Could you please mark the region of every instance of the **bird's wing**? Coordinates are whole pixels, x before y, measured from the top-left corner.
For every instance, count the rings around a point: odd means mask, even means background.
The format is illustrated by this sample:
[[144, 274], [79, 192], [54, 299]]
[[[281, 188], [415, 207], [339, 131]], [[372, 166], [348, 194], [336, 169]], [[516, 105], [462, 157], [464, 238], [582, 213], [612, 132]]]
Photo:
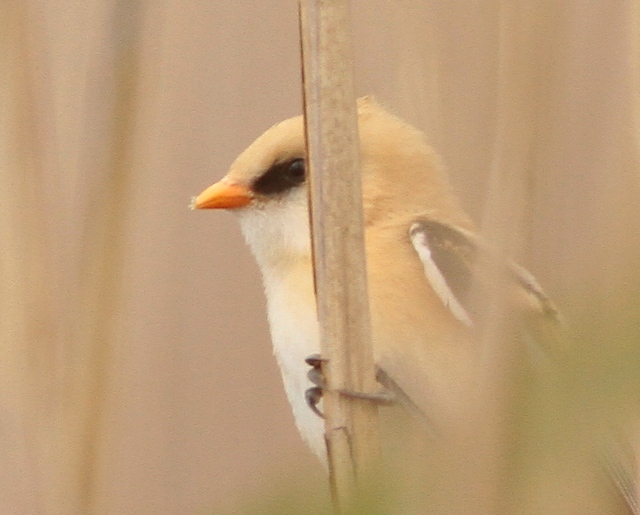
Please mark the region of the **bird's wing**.
[[[522, 310], [531, 312], [522, 317], [523, 327], [518, 326], [518, 340], [524, 343], [527, 359], [534, 366], [552, 364], [559, 324], [557, 311], [534, 278], [527, 271], [505, 259], [499, 258], [499, 254], [472, 232], [433, 219], [419, 218], [410, 223], [408, 234], [423, 268], [425, 278], [441, 303], [463, 327], [470, 328], [460, 335], [471, 340], [467, 344], [450, 346], [445, 351], [441, 345], [431, 346], [427, 339], [415, 341], [415, 349], [426, 344], [430, 347], [428, 354], [405, 346], [406, 352], [396, 353], [392, 356], [382, 355], [379, 360], [379, 382], [395, 394], [405, 408], [425, 421], [437, 433], [440, 412], [448, 406], [463, 406], [470, 384], [467, 379], [476, 372], [477, 348], [475, 337], [482, 329], [482, 312], [473, 301], [478, 298], [490, 300], [493, 292], [488, 274], [480, 270], [484, 261], [500, 266], [516, 294], [512, 296], [522, 305]], [[461, 380], [449, 381], [450, 376], [458, 376]], [[430, 356], [423, 362], [423, 356]]]
[[443, 303], [457, 319], [469, 326], [473, 326], [476, 309], [470, 303], [470, 292], [475, 280], [479, 280], [477, 287], [483, 288], [481, 278], [477, 277], [477, 264], [483, 262], [498, 262], [513, 283], [514, 287], [520, 290], [529, 300], [529, 307], [545, 317], [559, 321], [558, 312], [533, 276], [523, 268], [502, 258], [473, 233], [432, 219], [419, 219], [413, 223], [410, 229], [410, 236], [414, 247], [423, 265], [426, 276], [431, 286]]
[[[469, 231], [430, 219], [419, 219], [410, 226], [411, 241], [422, 263], [427, 280], [441, 301], [459, 321], [468, 326], [474, 326], [474, 317], [477, 311], [471, 301], [470, 294], [472, 287], [483, 288], [482, 280], [478, 277], [477, 264], [483, 259], [496, 260], [513, 283], [514, 288], [519, 289], [529, 301], [525, 304], [534, 316], [524, 328], [533, 338], [526, 338], [527, 342], [533, 341], [535, 347], [546, 356], [552, 355], [556, 358], [559, 336], [559, 331], [538, 330], [540, 326], [550, 325], [558, 330], [561, 326], [559, 313], [533, 276], [525, 269], [501, 257], [477, 236]], [[640, 509], [634, 488], [634, 472], [626, 465], [628, 454], [616, 448], [605, 451], [603, 459], [603, 468], [621, 495], [630, 514], [639, 515]], [[401, 390], [399, 385], [387, 378], [389, 388], [396, 391]], [[414, 405], [409, 398], [404, 404]], [[413, 408], [412, 413], [419, 413], [418, 408]]]

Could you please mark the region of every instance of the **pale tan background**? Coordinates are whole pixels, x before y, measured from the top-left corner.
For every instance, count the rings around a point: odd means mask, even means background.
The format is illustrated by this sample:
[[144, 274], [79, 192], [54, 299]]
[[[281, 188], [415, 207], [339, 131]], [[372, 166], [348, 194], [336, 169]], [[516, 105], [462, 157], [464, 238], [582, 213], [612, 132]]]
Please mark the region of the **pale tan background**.
[[[118, 235], [113, 241], [123, 273], [117, 305], [105, 323], [115, 331], [101, 345], [111, 346], [98, 396], [98, 414], [75, 432], [57, 427], [73, 410], [74, 373], [83, 375], [82, 341], [73, 339], [74, 291], [83, 280], [78, 271], [90, 248], [80, 246], [102, 206], [92, 193], [106, 179], [112, 121], [123, 117], [112, 113], [113, 49], [127, 32], [113, 34], [113, 12], [128, 10], [115, 1], [15, 0], [0, 8], [4, 75], [0, 124], [5, 186], [3, 223], [19, 225], [1, 270], [7, 283], [39, 300], [23, 305], [24, 325], [5, 323], [6, 370], [0, 400], [0, 513], [64, 513], [163, 514], [240, 512], [247, 501], [294, 476], [305, 483], [322, 477], [322, 470], [297, 437], [271, 353], [259, 275], [231, 214], [188, 211], [189, 198], [220, 177], [238, 153], [272, 123], [301, 112], [297, 5], [293, 0], [149, 2], [141, 19], [139, 74], [131, 80], [138, 94], [127, 109], [134, 111], [134, 130], [124, 139], [131, 149]], [[624, 249], [635, 241], [638, 176], [638, 3], [633, 1], [554, 2], [372, 1], [353, 1], [358, 93], [376, 95], [380, 101], [425, 130], [443, 157], [455, 185], [474, 218], [481, 222], [491, 172], [517, 177], [514, 183], [527, 185], [514, 216], [523, 236], [515, 251], [571, 316], [581, 308], [570, 301], [575, 291], [635, 262]], [[82, 427], [97, 427], [88, 465], [59, 457], [87, 436]], [[15, 163], [15, 126], [26, 129], [34, 157]], [[42, 326], [37, 352], [13, 335]], [[7, 273], [31, 259], [35, 271], [15, 281]], [[34, 278], [42, 277], [52, 292], [44, 298]], [[82, 476], [77, 483], [56, 476], [76, 473]]]

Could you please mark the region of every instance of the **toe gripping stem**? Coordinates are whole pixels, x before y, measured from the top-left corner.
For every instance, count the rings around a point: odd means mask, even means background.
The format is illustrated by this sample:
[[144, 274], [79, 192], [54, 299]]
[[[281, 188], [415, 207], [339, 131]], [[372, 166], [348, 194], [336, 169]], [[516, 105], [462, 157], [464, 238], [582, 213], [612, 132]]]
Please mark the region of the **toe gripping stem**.
[[[313, 354], [304, 360], [311, 368], [307, 374], [308, 379], [315, 385], [305, 391], [305, 398], [307, 403], [314, 413], [320, 417], [325, 418], [324, 414], [318, 407], [326, 387], [326, 381], [322, 369], [322, 365], [328, 361], [317, 354]], [[397, 400], [395, 395], [390, 391], [385, 389], [375, 393], [367, 393], [344, 389], [338, 389], [337, 392], [342, 395], [352, 398], [370, 401], [382, 405], [390, 405], [395, 404]]]

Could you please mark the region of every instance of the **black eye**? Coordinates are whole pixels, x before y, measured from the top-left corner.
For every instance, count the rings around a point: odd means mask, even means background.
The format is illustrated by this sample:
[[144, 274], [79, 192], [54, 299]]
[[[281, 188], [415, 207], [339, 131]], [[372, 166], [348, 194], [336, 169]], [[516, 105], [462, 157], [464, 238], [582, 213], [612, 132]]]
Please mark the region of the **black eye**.
[[294, 179], [304, 181], [306, 172], [304, 159], [297, 159], [289, 163], [288, 167], [287, 172], [293, 180]]
[[303, 184], [306, 178], [306, 169], [304, 159], [298, 158], [275, 164], [255, 181], [252, 188], [255, 193], [267, 196], [283, 193]]

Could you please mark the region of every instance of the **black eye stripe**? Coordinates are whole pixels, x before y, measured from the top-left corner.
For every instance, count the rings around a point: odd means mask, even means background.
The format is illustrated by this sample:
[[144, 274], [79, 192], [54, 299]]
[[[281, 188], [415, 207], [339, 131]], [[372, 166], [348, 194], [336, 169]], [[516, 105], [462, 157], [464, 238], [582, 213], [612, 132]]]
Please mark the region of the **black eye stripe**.
[[304, 159], [298, 158], [275, 164], [259, 177], [255, 181], [252, 186], [252, 189], [256, 194], [268, 196], [283, 193], [303, 184], [306, 179], [306, 169]]

